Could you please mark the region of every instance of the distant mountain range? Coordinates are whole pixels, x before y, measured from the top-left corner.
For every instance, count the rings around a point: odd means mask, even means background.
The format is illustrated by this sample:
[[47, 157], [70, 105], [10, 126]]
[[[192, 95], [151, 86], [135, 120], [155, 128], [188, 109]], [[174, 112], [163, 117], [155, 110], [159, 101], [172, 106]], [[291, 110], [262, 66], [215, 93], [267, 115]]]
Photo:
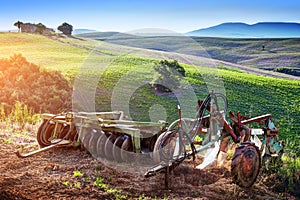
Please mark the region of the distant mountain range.
[[[300, 38], [300, 23], [276, 22], [262, 22], [250, 25], [251, 24], [230, 22], [229, 23], [225, 23], [207, 28], [199, 29], [184, 34], [188, 36], [210, 37], [233, 38]], [[96, 39], [103, 39], [109, 37], [113, 35], [119, 37], [124, 34], [128, 35], [128, 33], [110, 32], [97, 32], [96, 30], [86, 29], [75, 29], [73, 32], [74, 35], [79, 35], [83, 34], [87, 37], [95, 37], [97, 34], [98, 38]], [[143, 35], [144, 36], [151, 36], [162, 35], [162, 33], [152, 33], [152, 35]], [[142, 36], [140, 33], [139, 36]]]
[[296, 23], [274, 22], [262, 22], [251, 25], [244, 23], [225, 23], [215, 26], [207, 28], [195, 30], [187, 33], [185, 34], [189, 36], [212, 37], [236, 38], [300, 38], [300, 23]]
[[72, 34], [76, 35], [77, 34], [83, 34], [87, 33], [98, 32], [96, 30], [88, 29], [74, 29]]

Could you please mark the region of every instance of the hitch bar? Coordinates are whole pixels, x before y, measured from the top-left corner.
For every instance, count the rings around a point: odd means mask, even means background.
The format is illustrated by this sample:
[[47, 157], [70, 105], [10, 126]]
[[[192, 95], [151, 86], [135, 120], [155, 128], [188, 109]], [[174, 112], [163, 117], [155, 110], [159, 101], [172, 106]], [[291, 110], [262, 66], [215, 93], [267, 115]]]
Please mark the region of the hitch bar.
[[66, 145], [71, 144], [71, 141], [67, 140], [57, 139], [59, 140], [51, 141], [53, 144], [48, 146], [31, 152], [24, 154], [22, 154], [18, 151], [15, 152], [16, 155], [20, 158], [24, 158], [32, 156], [41, 152], [47, 151], [55, 147], [65, 146]]

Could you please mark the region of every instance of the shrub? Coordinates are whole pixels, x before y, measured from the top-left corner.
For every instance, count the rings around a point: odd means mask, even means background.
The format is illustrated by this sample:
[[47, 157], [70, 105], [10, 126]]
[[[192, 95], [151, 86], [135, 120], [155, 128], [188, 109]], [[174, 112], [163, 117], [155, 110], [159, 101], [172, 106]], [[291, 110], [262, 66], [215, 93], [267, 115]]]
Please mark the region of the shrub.
[[[56, 71], [49, 71], [42, 69], [36, 65], [28, 62], [21, 54], [12, 56], [8, 59], [0, 59], [0, 102], [3, 107], [1, 111], [2, 116], [3, 112], [7, 114], [14, 110], [20, 110], [14, 106], [22, 106], [23, 112], [27, 112], [32, 111], [32, 113], [47, 112], [57, 113], [71, 106], [71, 95], [72, 89], [69, 82], [64, 78], [60, 72]], [[16, 117], [21, 113], [15, 113]], [[21, 119], [17, 118], [18, 122]]]

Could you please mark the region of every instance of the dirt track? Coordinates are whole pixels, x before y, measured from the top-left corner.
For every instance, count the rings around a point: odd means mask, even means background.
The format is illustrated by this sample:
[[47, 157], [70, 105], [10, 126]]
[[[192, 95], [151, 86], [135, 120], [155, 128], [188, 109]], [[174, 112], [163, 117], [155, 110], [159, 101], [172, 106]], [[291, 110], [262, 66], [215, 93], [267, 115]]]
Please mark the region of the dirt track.
[[[168, 190], [164, 189], [164, 174], [149, 178], [145, 178], [140, 175], [119, 172], [104, 166], [85, 151], [79, 149], [69, 148], [59, 148], [48, 151], [32, 157], [22, 159], [17, 157], [13, 152], [21, 145], [29, 144], [38, 147], [33, 135], [28, 139], [13, 138], [13, 144], [6, 144], [11, 135], [4, 133], [0, 133], [0, 139], [1, 143], [0, 148], [0, 199], [123, 199], [197, 199], [279, 199], [283, 198], [294, 199], [293, 197], [287, 194], [282, 194], [270, 191], [277, 191], [274, 187], [276, 179], [271, 177], [264, 178], [260, 175], [259, 180], [250, 189], [244, 189], [232, 183], [230, 176], [230, 172], [225, 168], [212, 168], [205, 170], [194, 169], [191, 164], [187, 162], [175, 169], [171, 175], [170, 186]], [[100, 176], [101, 178], [100, 185], [96, 184]], [[75, 175], [74, 171], [80, 172], [80, 175]]]

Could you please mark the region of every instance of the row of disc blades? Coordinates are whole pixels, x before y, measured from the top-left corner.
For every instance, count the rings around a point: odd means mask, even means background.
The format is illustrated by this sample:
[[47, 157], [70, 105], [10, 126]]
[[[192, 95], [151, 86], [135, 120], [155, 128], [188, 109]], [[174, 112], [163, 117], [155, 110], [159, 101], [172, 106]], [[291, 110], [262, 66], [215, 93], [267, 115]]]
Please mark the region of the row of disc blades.
[[100, 159], [104, 158], [111, 161], [122, 162], [128, 162], [132, 161], [132, 155], [133, 147], [131, 137], [128, 136], [120, 133], [104, 132], [101, 130], [91, 129], [93, 130], [86, 130], [82, 137], [81, 141], [84, 147], [85, 148], [96, 158]]

